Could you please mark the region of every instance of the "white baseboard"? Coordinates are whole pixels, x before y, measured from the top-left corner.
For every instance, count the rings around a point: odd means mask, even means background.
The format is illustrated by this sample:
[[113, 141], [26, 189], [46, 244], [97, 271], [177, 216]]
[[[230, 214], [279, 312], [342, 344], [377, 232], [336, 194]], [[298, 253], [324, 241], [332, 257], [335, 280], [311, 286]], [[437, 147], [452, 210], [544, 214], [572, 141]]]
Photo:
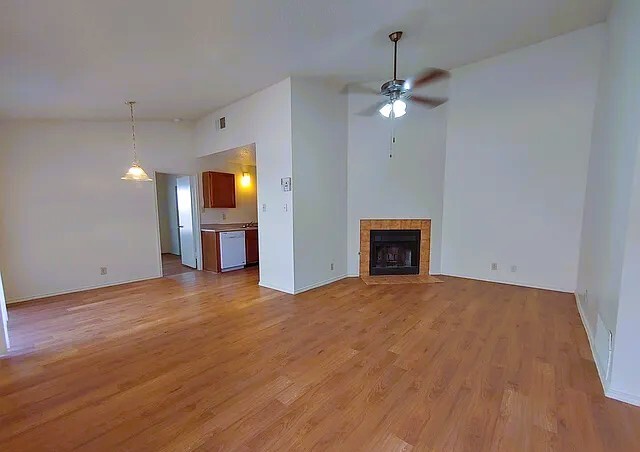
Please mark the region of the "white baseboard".
[[580, 301], [580, 298], [576, 292], [575, 296], [577, 308], [584, 328], [587, 335], [594, 362], [603, 388], [604, 394], [606, 397], [636, 406], [640, 406], [640, 396], [613, 389], [609, 385], [606, 379], [606, 371], [601, 367], [600, 362], [597, 357], [595, 345], [595, 338], [589, 324]]
[[592, 332], [588, 321], [582, 307], [578, 293], [574, 293], [575, 298], [578, 311], [584, 328], [587, 336], [590, 348], [597, 372], [605, 395], [607, 395], [608, 389], [608, 385], [606, 381], [606, 373], [601, 367], [600, 363], [596, 354], [595, 342], [595, 337]]
[[259, 281], [258, 285], [265, 288], [293, 295], [294, 293], [291, 289], [287, 289], [274, 285], [260, 281]]
[[153, 276], [130, 280], [125, 280], [90, 286], [87, 286], [58, 292], [46, 293], [27, 297], [8, 299], [6, 302], [8, 305], [34, 300], [56, 296], [76, 293], [84, 291], [109, 287], [132, 283], [144, 281], [161, 278], [162, 274], [158, 276]]
[[536, 285], [527, 283], [520, 283], [516, 282], [499, 280], [495, 279], [495, 280], [456, 274], [442, 272], [436, 275], [432, 274], [432, 276], [448, 276], [479, 281], [495, 283], [515, 286], [529, 288], [552, 291], [566, 293], [573, 293], [573, 290], [568, 290], [564, 288], [560, 288], [545, 286]]
[[609, 388], [605, 391], [605, 395], [610, 398], [626, 403], [636, 406], [640, 407], [640, 396], [635, 395], [620, 391]]
[[295, 289], [295, 294], [299, 294], [322, 286], [336, 282], [343, 279], [347, 277], [346, 273], [343, 275], [337, 276], [324, 281], [312, 284], [299, 289]]

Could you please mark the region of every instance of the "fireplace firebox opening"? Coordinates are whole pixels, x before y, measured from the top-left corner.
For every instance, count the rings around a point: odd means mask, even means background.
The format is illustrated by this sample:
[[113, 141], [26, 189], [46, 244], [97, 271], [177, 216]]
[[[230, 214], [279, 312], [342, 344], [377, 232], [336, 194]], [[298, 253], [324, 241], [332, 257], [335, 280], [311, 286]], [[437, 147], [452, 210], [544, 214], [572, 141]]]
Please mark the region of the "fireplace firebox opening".
[[370, 230], [370, 275], [417, 275], [420, 271], [420, 254], [421, 230]]

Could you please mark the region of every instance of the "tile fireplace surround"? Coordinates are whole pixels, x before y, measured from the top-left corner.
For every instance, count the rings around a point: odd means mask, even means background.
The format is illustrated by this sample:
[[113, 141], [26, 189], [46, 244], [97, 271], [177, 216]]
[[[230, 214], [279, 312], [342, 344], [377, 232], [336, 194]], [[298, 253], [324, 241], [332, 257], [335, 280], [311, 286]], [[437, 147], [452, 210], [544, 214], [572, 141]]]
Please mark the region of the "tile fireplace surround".
[[[430, 263], [430, 244], [431, 220], [427, 219], [360, 219], [360, 276], [366, 284], [394, 284], [417, 283], [435, 283], [441, 281], [429, 275]], [[420, 269], [418, 275], [412, 275], [374, 276], [370, 275], [370, 268], [369, 264], [370, 256], [370, 230], [421, 230], [420, 253]]]

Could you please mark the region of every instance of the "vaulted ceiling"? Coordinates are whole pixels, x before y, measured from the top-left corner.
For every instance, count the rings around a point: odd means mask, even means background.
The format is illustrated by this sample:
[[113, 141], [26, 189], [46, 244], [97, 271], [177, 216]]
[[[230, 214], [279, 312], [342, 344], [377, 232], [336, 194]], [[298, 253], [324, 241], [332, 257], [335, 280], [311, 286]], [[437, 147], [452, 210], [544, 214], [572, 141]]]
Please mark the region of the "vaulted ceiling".
[[290, 75], [330, 76], [345, 82], [387, 79], [391, 74], [392, 48], [386, 34], [397, 29], [407, 32], [400, 45], [400, 75], [406, 76], [426, 66], [453, 68], [605, 20], [610, 0], [180, 0], [3, 0], [0, 5], [0, 117], [29, 118], [86, 118], [127, 119], [126, 99], [138, 100], [137, 117], [150, 119], [195, 118], [270, 85]]

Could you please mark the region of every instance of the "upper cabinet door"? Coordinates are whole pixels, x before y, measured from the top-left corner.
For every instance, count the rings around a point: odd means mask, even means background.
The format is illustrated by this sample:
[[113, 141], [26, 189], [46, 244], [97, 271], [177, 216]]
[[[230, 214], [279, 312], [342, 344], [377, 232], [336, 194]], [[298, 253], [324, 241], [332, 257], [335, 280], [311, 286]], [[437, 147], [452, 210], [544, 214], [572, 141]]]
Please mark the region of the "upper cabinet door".
[[210, 172], [203, 172], [203, 184], [204, 208], [236, 208], [235, 183], [235, 175], [230, 173]]

